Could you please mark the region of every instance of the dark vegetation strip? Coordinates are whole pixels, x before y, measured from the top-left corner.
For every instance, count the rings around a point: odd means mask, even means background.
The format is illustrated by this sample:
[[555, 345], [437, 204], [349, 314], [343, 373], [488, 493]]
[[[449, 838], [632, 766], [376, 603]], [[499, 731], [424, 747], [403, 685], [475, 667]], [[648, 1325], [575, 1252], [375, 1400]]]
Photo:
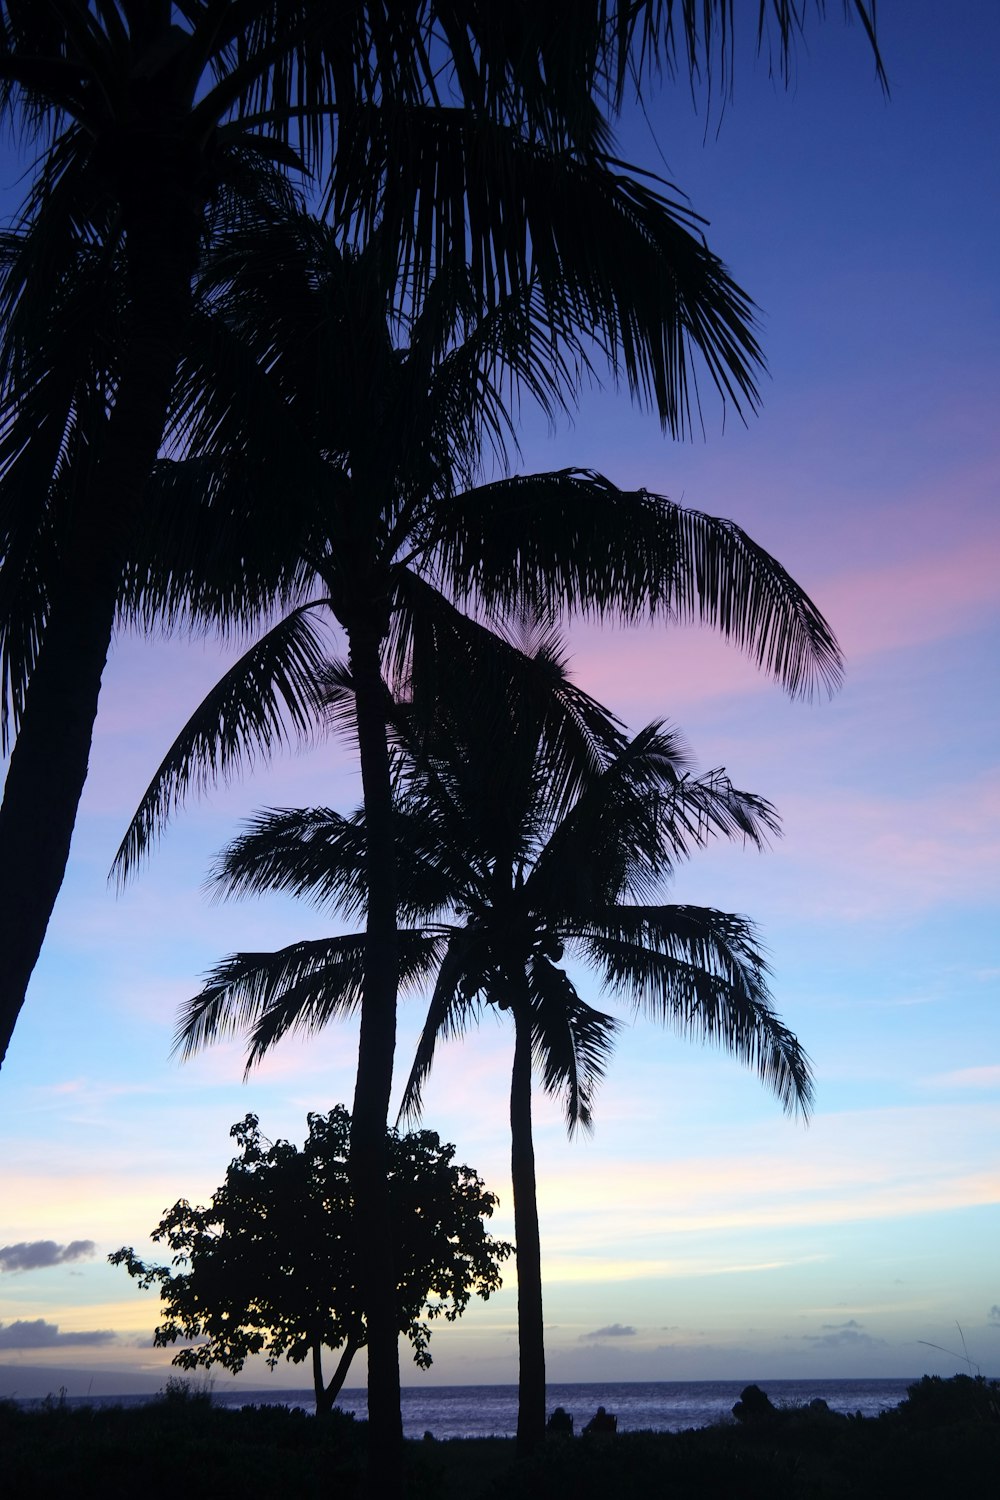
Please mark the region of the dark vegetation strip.
[[[519, 1500], [630, 1500], [637, 1496], [693, 1500], [879, 1500], [900, 1493], [912, 1500], [937, 1500], [942, 1494], [991, 1494], [1000, 1459], [1000, 1382], [960, 1376], [922, 1378], [898, 1407], [875, 1418], [845, 1416], [817, 1406], [764, 1411], [758, 1418], [677, 1433], [632, 1432], [612, 1438], [551, 1438], [529, 1459], [517, 1460], [512, 1438], [410, 1441], [405, 1445], [410, 1497], [420, 1500], [503, 1500], [515, 1493]], [[33, 1410], [0, 1401], [0, 1449], [4, 1456], [4, 1494], [11, 1497], [71, 1494], [158, 1500], [182, 1489], [221, 1500], [281, 1495], [351, 1500], [360, 1495], [365, 1463], [364, 1425], [337, 1410], [323, 1420], [280, 1406], [246, 1407], [236, 1412], [211, 1406], [211, 1396], [172, 1389], [159, 1401], [133, 1408], [66, 1407], [53, 1400]]]

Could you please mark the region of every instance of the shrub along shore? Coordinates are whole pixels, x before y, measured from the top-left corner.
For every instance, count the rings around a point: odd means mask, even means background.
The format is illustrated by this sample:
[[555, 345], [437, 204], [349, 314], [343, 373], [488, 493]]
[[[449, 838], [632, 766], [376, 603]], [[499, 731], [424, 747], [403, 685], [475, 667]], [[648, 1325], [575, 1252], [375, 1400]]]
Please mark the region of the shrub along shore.
[[[776, 1409], [757, 1387], [747, 1388], [733, 1421], [679, 1433], [644, 1432], [579, 1438], [551, 1436], [531, 1459], [516, 1460], [513, 1439], [411, 1440], [406, 1446], [409, 1500], [543, 1500], [631, 1500], [637, 1496], [669, 1496], [676, 1500], [841, 1500], [881, 1500], [893, 1492], [915, 1500], [934, 1500], [946, 1493], [990, 1493], [1000, 1466], [1000, 1382], [960, 1374], [950, 1379], [924, 1376], [900, 1406], [873, 1419], [833, 1413], [821, 1401], [806, 1407]], [[69, 1408], [52, 1399], [35, 1410], [0, 1401], [0, 1437], [6, 1497], [100, 1494], [105, 1500], [174, 1497], [179, 1488], [219, 1500], [275, 1495], [353, 1500], [363, 1492], [366, 1425], [338, 1411], [320, 1419], [280, 1406], [246, 1407], [236, 1412], [212, 1407], [210, 1395], [171, 1384], [161, 1399], [136, 1408]]]

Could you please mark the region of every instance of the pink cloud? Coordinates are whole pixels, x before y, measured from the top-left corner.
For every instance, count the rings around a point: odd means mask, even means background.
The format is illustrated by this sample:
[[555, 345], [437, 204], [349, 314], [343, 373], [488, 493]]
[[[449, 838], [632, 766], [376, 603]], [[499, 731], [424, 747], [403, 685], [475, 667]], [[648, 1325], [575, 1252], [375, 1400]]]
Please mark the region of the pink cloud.
[[835, 626], [848, 659], [860, 659], [883, 651], [919, 645], [980, 627], [1000, 606], [997, 579], [1000, 562], [1000, 536], [989, 535], [951, 550], [939, 550], [831, 580], [824, 590], [824, 606]]
[[[1000, 884], [1000, 771], [961, 785], [949, 784], [942, 790], [905, 798], [877, 798], [836, 789], [819, 798], [782, 797], [786, 837], [770, 857], [776, 877], [794, 889], [794, 902], [826, 917], [851, 919], [884, 915], [888, 910], [912, 912], [938, 904], [990, 899]], [[808, 866], [808, 882], [802, 877]]]

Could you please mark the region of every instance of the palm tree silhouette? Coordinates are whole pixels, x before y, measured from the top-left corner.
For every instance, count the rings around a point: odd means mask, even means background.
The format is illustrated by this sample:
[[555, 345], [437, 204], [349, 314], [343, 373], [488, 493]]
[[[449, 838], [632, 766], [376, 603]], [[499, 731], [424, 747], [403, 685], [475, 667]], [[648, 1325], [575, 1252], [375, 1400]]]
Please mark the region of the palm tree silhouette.
[[[170, 551], [134, 568], [134, 610], [223, 622], [259, 609], [261, 577], [289, 611], [246, 653], [189, 720], [152, 781], [119, 851], [118, 869], [129, 870], [190, 784], [271, 750], [288, 725], [305, 730], [320, 712], [322, 640], [314, 622], [327, 612], [347, 637], [365, 810], [369, 888], [364, 990], [353, 1120], [358, 1212], [373, 1223], [368, 1269], [390, 1255], [383, 1157], [395, 1043], [398, 970], [396, 859], [387, 733], [388, 691], [411, 673], [446, 674], [463, 657], [473, 683], [483, 676], [475, 656], [492, 650], [484, 623], [522, 609], [702, 618], [742, 645], [795, 694], [837, 678], [840, 656], [826, 622], [787, 572], [738, 528], [643, 491], [625, 492], [595, 473], [575, 471], [476, 482], [486, 447], [502, 458], [510, 441], [509, 381], [552, 410], [567, 390], [563, 351], [586, 354], [568, 335], [545, 342], [537, 333], [532, 302], [512, 295], [481, 317], [462, 266], [443, 269], [402, 323], [396, 312], [395, 267], [378, 235], [360, 253], [342, 248], [336, 229], [298, 213], [231, 245], [209, 268], [201, 341], [184, 364], [176, 427], [188, 457], [157, 464], [152, 505], [188, 518]], [[371, 1350], [379, 1348], [378, 1313], [371, 1311]]]
[[400, 1113], [416, 1115], [439, 1035], [458, 1035], [486, 1004], [510, 1011], [515, 1035], [510, 1099], [511, 1161], [518, 1277], [519, 1379], [518, 1447], [525, 1452], [536, 1446], [544, 1434], [545, 1384], [541, 1267], [531, 1109], [533, 1061], [548, 1092], [562, 1096], [570, 1131], [591, 1125], [591, 1099], [611, 1048], [616, 1021], [585, 1002], [563, 960], [574, 959], [596, 970], [602, 989], [689, 1035], [714, 1041], [756, 1068], [786, 1110], [807, 1109], [812, 1094], [807, 1058], [769, 1005], [765, 965], [749, 921], [711, 909], [653, 903], [678, 861], [714, 834], [741, 837], [759, 846], [777, 824], [772, 807], [735, 789], [721, 771], [692, 778], [677, 736], [655, 723], [602, 757], [601, 768], [570, 802], [551, 764], [536, 713], [521, 699], [505, 705], [511, 731], [503, 742], [486, 726], [453, 715], [424, 740], [401, 801], [419, 831], [418, 848], [432, 847], [455, 881], [449, 904], [465, 917], [452, 927]]
[[[311, 174], [336, 222], [368, 236], [377, 222], [403, 267], [407, 296], [450, 260], [467, 263], [479, 307], [490, 307], [534, 280], [547, 327], [592, 332], [614, 366], [673, 434], [691, 424], [697, 363], [735, 409], [754, 406], [760, 359], [750, 302], [702, 240], [699, 220], [666, 186], [618, 161], [609, 124], [638, 71], [664, 64], [698, 74], [713, 63], [729, 74], [728, 0], [716, 0], [719, 21], [704, 32], [686, 9], [679, 28], [652, 3], [580, 13], [568, 29], [562, 7], [532, 4], [516, 26], [498, 26], [479, 5], [331, 6], [324, 0], [123, 0], [5, 0], [0, 9], [0, 112], [41, 148], [16, 237], [8, 237], [0, 287], [0, 551], [6, 576], [0, 586], [0, 741], [13, 749], [0, 811], [0, 907], [5, 964], [0, 983], [0, 1064], [6, 1051], [65, 871], [125, 568], [136, 545], [149, 557], [171, 537], [154, 535], [143, 493], [163, 439], [177, 368], [191, 329], [193, 273], [220, 220], [256, 211], [288, 190], [283, 175]], [[778, 54], [788, 58], [799, 17], [776, 4]]]
[[[17, 233], [6, 238], [0, 305], [4, 331], [0, 359], [3, 593], [3, 749], [15, 737], [0, 814], [0, 894], [5, 962], [0, 989], [0, 1062], [5, 1053], [63, 876], [87, 765], [100, 685], [116, 619], [123, 569], [143, 517], [142, 495], [161, 443], [177, 367], [190, 324], [192, 283], [204, 238], [219, 220], [251, 214], [261, 199], [283, 191], [272, 166], [318, 161], [320, 138], [298, 126], [297, 106], [328, 104], [320, 74], [306, 81], [296, 64], [310, 7], [116, 1], [38, 6], [6, 0], [0, 21], [0, 110], [42, 146]], [[23, 586], [26, 559], [32, 588]]]
[[[191, 319], [191, 280], [218, 195], [251, 162], [277, 164], [261, 196], [281, 196], [280, 172], [316, 168], [338, 221], [370, 231], [377, 219], [418, 287], [450, 256], [469, 257], [476, 296], [488, 307], [536, 275], [549, 326], [593, 329], [634, 393], [650, 402], [671, 432], [685, 431], [697, 406], [691, 355], [700, 355], [712, 381], [735, 408], [754, 405], [759, 361], [750, 303], [700, 237], [699, 222], [663, 185], [617, 161], [608, 122], [645, 68], [730, 77], [732, 0], [717, 0], [702, 13], [654, 4], [601, 7], [567, 25], [563, 6], [531, 3], [515, 25], [494, 26], [490, 8], [423, 4], [409, 8], [330, 6], [322, 0], [82, 0], [5, 0], [0, 11], [0, 106], [44, 146], [25, 212], [23, 245], [6, 262], [0, 294], [5, 341], [0, 353], [0, 411], [8, 440], [0, 457], [0, 694], [4, 750], [14, 742], [0, 812], [0, 907], [5, 965], [0, 987], [0, 1065], [6, 1053], [62, 880], [88, 763], [100, 687], [129, 558], [155, 555], [158, 543], [144, 499]], [[83, 353], [55, 312], [78, 287], [80, 264], [106, 279], [84, 314], [92, 338]], [[377, 1370], [396, 1361], [389, 1329], [372, 1339], [373, 1412], [393, 1408], [393, 1381], [383, 1390]], [[759, 36], [772, 9], [782, 66], [802, 20], [794, 6], [761, 0]], [[372, 1424], [373, 1453], [399, 1449], [398, 1412]], [[867, 4], [853, 1], [874, 47]], [[335, 140], [337, 172], [323, 176]], [[51, 502], [63, 496], [56, 526]]]
[[[590, 1126], [593, 1090], [602, 1075], [618, 1022], [583, 1000], [563, 959], [581, 960], [596, 969], [603, 988], [682, 1032], [716, 1042], [753, 1067], [787, 1110], [808, 1110], [811, 1087], [807, 1058], [769, 1005], [765, 965], [750, 922], [712, 909], [658, 904], [652, 900], [677, 863], [713, 835], [742, 837], [759, 846], [778, 824], [770, 804], [734, 788], [721, 770], [693, 777], [677, 736], [655, 723], [626, 741], [606, 712], [567, 681], [551, 641], [533, 650], [537, 692], [525, 691], [524, 677], [493, 696], [494, 711], [449, 710], [438, 697], [433, 722], [397, 707], [394, 726], [407, 755], [397, 762], [394, 814], [403, 945], [402, 984], [410, 990], [437, 979], [400, 1114], [417, 1114], [439, 1035], [459, 1035], [487, 1004], [510, 1013], [515, 1033], [510, 1104], [512, 1178], [518, 1270], [519, 1449], [529, 1451], [544, 1433], [545, 1383], [541, 1272], [531, 1108], [532, 1061], [547, 1091], [562, 1097], [570, 1130]], [[183, 1014], [177, 1042], [184, 1055], [235, 1029], [249, 1034], [248, 1069], [292, 1027], [314, 1029], [357, 1005], [364, 986], [363, 948], [357, 935], [294, 945], [275, 954], [236, 954], [221, 963]], [[266, 813], [222, 855], [214, 879], [229, 895], [280, 888], [356, 916], [366, 909], [366, 818], [315, 809]]]

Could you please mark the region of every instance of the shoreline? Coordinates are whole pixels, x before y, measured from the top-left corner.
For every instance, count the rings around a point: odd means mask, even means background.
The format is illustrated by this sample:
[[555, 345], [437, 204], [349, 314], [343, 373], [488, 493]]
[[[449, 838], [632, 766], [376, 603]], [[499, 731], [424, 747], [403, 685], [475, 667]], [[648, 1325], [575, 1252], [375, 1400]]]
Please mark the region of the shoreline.
[[[524, 1500], [634, 1500], [635, 1495], [662, 1495], [666, 1476], [674, 1500], [806, 1500], [883, 1500], [886, 1494], [906, 1493], [908, 1500], [934, 1500], [955, 1490], [990, 1493], [1000, 1459], [1000, 1383], [963, 1376], [926, 1377], [910, 1386], [906, 1401], [874, 1418], [835, 1413], [822, 1403], [782, 1408], [744, 1388], [743, 1418], [678, 1432], [639, 1431], [587, 1437], [549, 1436], [535, 1453], [519, 1459], [512, 1438], [410, 1439], [405, 1445], [410, 1500], [508, 1500], [513, 1491]], [[15, 1499], [42, 1494], [143, 1495], [144, 1500], [175, 1500], [180, 1476], [217, 1500], [272, 1500], [276, 1489], [297, 1497], [337, 1495], [338, 1500], [360, 1500], [365, 1485], [366, 1425], [339, 1411], [318, 1421], [301, 1410], [271, 1405], [230, 1410], [213, 1405], [208, 1393], [190, 1395], [182, 1388], [158, 1401], [104, 1409], [56, 1403], [31, 1411], [0, 1400], [0, 1439], [5, 1461], [5, 1493]]]

